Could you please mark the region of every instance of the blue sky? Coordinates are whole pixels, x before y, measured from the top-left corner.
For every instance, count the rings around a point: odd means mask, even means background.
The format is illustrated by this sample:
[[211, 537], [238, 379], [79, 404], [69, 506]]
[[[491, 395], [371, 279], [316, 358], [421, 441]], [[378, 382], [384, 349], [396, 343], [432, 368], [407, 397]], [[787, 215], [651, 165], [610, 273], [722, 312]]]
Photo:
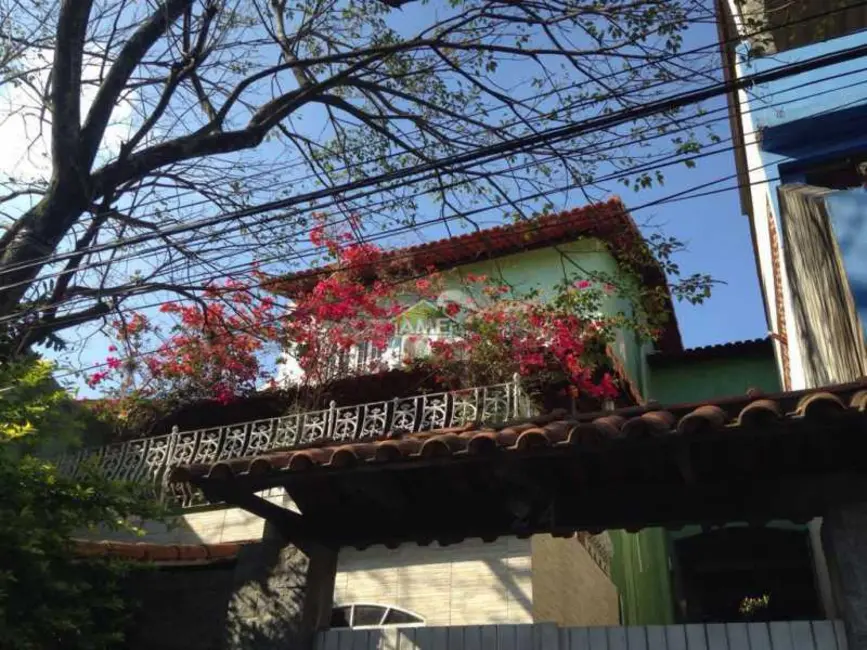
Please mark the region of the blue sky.
[[[697, 161], [694, 168], [679, 165], [665, 169], [665, 185], [636, 192], [622, 185], [610, 184], [610, 193], [619, 195], [627, 206], [633, 209], [633, 216], [639, 225], [649, 223], [663, 234], [676, 237], [688, 245], [688, 250], [676, 257], [683, 274], [706, 273], [721, 283], [715, 286], [711, 298], [702, 305], [676, 303], [675, 310], [685, 347], [693, 347], [767, 336], [767, 327], [753, 252], [748, 218], [742, 214], [736, 187], [734, 155], [730, 150]], [[703, 23], [692, 26], [685, 35], [683, 49], [688, 50], [718, 42], [716, 24]], [[701, 191], [728, 190], [714, 195], [676, 201], [645, 209], [635, 208], [696, 186], [706, 184], [719, 179], [726, 179]], [[731, 146], [727, 114], [721, 111], [712, 115], [720, 120], [715, 125], [715, 132], [723, 141], [715, 150]], [[586, 204], [586, 200], [577, 191], [560, 208]], [[724, 109], [725, 99], [720, 98], [704, 104], [705, 110]], [[447, 236], [442, 228], [425, 230], [425, 239]], [[409, 27], [417, 26], [419, 16], [408, 14], [404, 19]], [[493, 225], [494, 213], [485, 214], [485, 225]]]
[[[668, 203], [645, 210], [634, 211], [633, 215], [640, 224], [649, 218], [666, 233], [685, 242], [689, 249], [677, 258], [684, 274], [707, 273], [722, 283], [714, 288], [711, 298], [702, 305], [676, 304], [675, 309], [685, 347], [693, 347], [767, 336], [767, 326], [753, 251], [748, 218], [742, 214], [735, 180], [729, 178], [735, 174], [734, 152], [726, 151], [697, 161], [695, 169], [678, 166], [666, 170], [665, 187], [636, 193], [621, 186], [620, 196], [629, 207], [640, 205], [682, 190], [721, 179], [728, 179], [707, 188], [707, 191], [728, 189], [717, 194]], [[717, 39], [716, 26], [703, 24], [692, 27], [686, 38], [685, 48], [698, 47]], [[728, 121], [720, 121], [716, 131], [727, 147], [732, 145], [725, 141], [731, 137]], [[711, 110], [724, 107], [725, 101], [721, 98], [707, 103], [704, 108]]]
[[[702, 305], [676, 303], [675, 310], [685, 346], [692, 347], [767, 336], [767, 327], [753, 252], [748, 218], [742, 214], [736, 184], [733, 151], [724, 151], [697, 161], [694, 168], [678, 165], [665, 169], [665, 186], [638, 191], [612, 183], [605, 189], [620, 196], [639, 225], [649, 223], [663, 234], [676, 237], [688, 245], [688, 250], [676, 257], [683, 274], [706, 273], [721, 283], [715, 286], [711, 298]], [[718, 42], [717, 25], [704, 23], [692, 26], [685, 36], [683, 48], [689, 50]], [[723, 97], [703, 105], [718, 119], [714, 130], [723, 142], [713, 149], [730, 148], [730, 132]], [[726, 179], [701, 191], [728, 190], [714, 195], [676, 201], [645, 209], [636, 208], [693, 187], [710, 183], [719, 179]], [[561, 197], [557, 207], [567, 208], [587, 203], [578, 191], [571, 198]], [[443, 229], [438, 227], [425, 230], [424, 239], [448, 236]], [[484, 225], [495, 225], [496, 213], [485, 214]], [[405, 18], [408, 27], [417, 26], [419, 16]]]
[[[668, 204], [633, 214], [638, 221], [652, 215], [656, 224], [662, 226], [665, 232], [684, 241], [689, 249], [677, 258], [684, 273], [707, 273], [723, 283], [715, 287], [709, 300], [702, 305], [676, 304], [675, 309], [685, 347], [692, 347], [766, 336], [767, 328], [752, 247], [748, 218], [741, 214], [737, 190], [731, 189], [723, 193]], [[700, 161], [695, 169], [678, 168], [668, 174], [665, 188], [658, 193], [663, 195], [677, 188], [696, 185], [734, 174], [734, 158], [730, 151]], [[643, 191], [631, 196], [624, 191], [620, 194], [627, 206], [650, 201], [656, 192]], [[733, 188], [735, 181], [727, 180], [712, 188]]]

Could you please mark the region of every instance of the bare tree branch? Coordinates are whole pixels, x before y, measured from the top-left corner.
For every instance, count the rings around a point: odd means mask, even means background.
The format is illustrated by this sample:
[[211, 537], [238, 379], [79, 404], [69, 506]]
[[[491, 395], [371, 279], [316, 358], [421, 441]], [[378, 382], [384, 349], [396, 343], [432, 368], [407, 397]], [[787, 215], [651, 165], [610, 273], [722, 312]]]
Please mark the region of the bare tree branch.
[[[0, 237], [0, 318], [20, 318], [26, 345], [156, 293], [194, 300], [209, 283], [260, 258], [283, 258], [285, 265], [304, 263], [304, 207], [281, 223], [262, 225], [254, 215], [223, 227], [169, 236], [162, 229], [204, 216], [437, 159], [445, 160], [476, 148], [644, 102], [688, 86], [701, 74], [714, 74], [715, 59], [678, 53], [683, 30], [710, 15], [702, 0], [550, 0], [434, 0], [411, 30], [400, 16], [408, 1], [308, 0], [154, 0], [148, 4], [121, 0], [59, 0], [58, 12], [37, 0], [0, 0], [0, 77], [23, 96], [10, 113], [25, 123], [33, 159], [48, 148], [51, 168], [42, 179], [16, 178], [4, 183], [0, 204], [13, 221]], [[380, 195], [336, 199], [335, 212], [363, 217], [355, 233], [359, 239], [398, 224], [404, 229], [435, 199], [445, 227], [455, 214], [495, 198], [516, 213], [531, 213], [539, 202], [521, 199], [570, 183], [591, 197], [595, 172], [626, 169], [651, 160], [658, 149], [643, 146], [644, 137], [701, 137], [691, 128], [698, 114], [652, 117], [642, 123], [530, 149], [470, 170], [442, 165], [434, 174], [384, 188]], [[155, 244], [103, 249], [98, 244], [140, 233], [154, 234]], [[6, 44], [27, 63], [3, 70]]]

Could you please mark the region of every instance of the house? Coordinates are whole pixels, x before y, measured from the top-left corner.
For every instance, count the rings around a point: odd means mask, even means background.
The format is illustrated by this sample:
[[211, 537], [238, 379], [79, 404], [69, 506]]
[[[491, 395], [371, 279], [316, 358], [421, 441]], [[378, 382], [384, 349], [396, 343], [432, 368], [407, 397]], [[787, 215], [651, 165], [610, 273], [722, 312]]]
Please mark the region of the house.
[[[790, 3], [773, 0], [726, 0], [718, 3], [724, 68], [727, 79], [735, 81], [760, 73], [793, 71], [773, 81], [748, 85], [728, 97], [743, 213], [750, 219], [759, 274], [784, 389], [799, 389], [849, 381], [865, 376], [864, 311], [867, 306], [864, 258], [867, 163], [867, 105], [862, 87], [867, 78], [861, 51], [867, 44], [867, 12], [861, 3], [850, 0], [796, 0]], [[792, 66], [818, 63], [822, 66], [797, 69]]]
[[[611, 579], [612, 541], [607, 533], [556, 539], [548, 535], [502, 538], [493, 542], [466, 541], [444, 547], [403, 545], [396, 549], [381, 546], [360, 550], [341, 550], [338, 559], [335, 599], [341, 623], [355, 627], [369, 625], [373, 612], [369, 604], [398, 608], [416, 621], [431, 625], [554, 622], [564, 625], [616, 625], [620, 620], [618, 592]], [[410, 293], [396, 319], [393, 337], [375, 367], [399, 368], [408, 358], [423, 357], [433, 342], [457, 335], [461, 326], [441, 309], [445, 303], [471, 306], [477, 298], [466, 278], [491, 277], [506, 283], [516, 295], [536, 290], [543, 296], [564, 280], [603, 274], [613, 275], [621, 271], [621, 261], [634, 255], [634, 247], [643, 245], [639, 232], [622, 203], [615, 199], [605, 203], [405, 248], [389, 250], [376, 264], [387, 269], [393, 259], [411, 267], [441, 274], [443, 280], [435, 295], [420, 299]], [[613, 362], [627, 390], [626, 403], [633, 403], [648, 383], [646, 357], [651, 345], [626, 330], [618, 332], [611, 350]], [[322, 277], [320, 269], [310, 269], [281, 278], [270, 285], [276, 291], [293, 298], [310, 290], [313, 282]], [[373, 360], [371, 350], [363, 344], [347, 351], [337, 364], [346, 373], [363, 376]], [[665, 277], [656, 265], [648, 263], [638, 269], [642, 282], [664, 290]], [[681, 348], [676, 321], [671, 318], [660, 337], [660, 345], [670, 351]], [[286, 382], [298, 381], [301, 371], [288, 349], [281, 375]], [[621, 300], [611, 300], [604, 308], [611, 311], [631, 308]]]
[[[398, 370], [347, 381], [380, 391], [376, 400], [329, 404], [318, 410], [185, 431], [97, 450], [105, 471], [116, 477], [154, 481], [190, 506], [173, 530], [155, 530], [142, 546], [122, 540], [97, 546], [100, 552], [136, 557], [160, 567], [138, 588], [151, 606], [140, 623], [141, 637], [130, 647], [154, 647], [153, 639], [181, 639], [162, 647], [204, 647], [215, 626], [228, 628], [229, 647], [310, 647], [315, 631], [321, 647], [478, 647], [695, 648], [840, 650], [858, 640], [859, 513], [839, 510], [865, 487], [863, 461], [867, 447], [867, 385], [860, 383], [798, 392], [780, 391], [774, 338], [683, 351], [674, 321], [670, 321], [655, 348], [619, 333], [607, 353], [624, 390], [617, 403], [578, 404], [579, 408], [529, 412], [521, 382], [419, 395]], [[614, 202], [541, 218], [542, 229], [517, 224], [403, 251], [442, 272], [504, 273], [514, 282], [554, 278], [562, 250], [582, 267], [616, 269], [623, 242], [638, 235], [622, 204]], [[665, 286], [660, 269], [648, 264], [636, 273], [643, 283]], [[424, 324], [438, 306], [409, 301], [406, 307]], [[284, 292], [305, 281], [303, 275], [282, 279]], [[821, 532], [809, 524], [829, 512]], [[846, 566], [851, 582], [839, 582], [839, 566]], [[394, 425], [408, 412], [413, 426]]]
[[[394, 338], [381, 356], [387, 375], [403, 383], [381, 402], [332, 406], [316, 413], [277, 418], [285, 423], [294, 416], [294, 442], [320, 444], [346, 423], [357, 428], [349, 439], [381, 437], [395, 427], [396, 414], [412, 411], [410, 430], [468, 425], [472, 420], [509, 419], [528, 415], [518, 382], [479, 387], [475, 393], [425, 393], [412, 373], [400, 374], [402, 360], [424, 351], [430, 342], [450, 335], [454, 321], [441, 307], [446, 302], [474, 302], [464, 278], [488, 276], [502, 279], [518, 293], [538, 289], [543, 294], [567, 278], [591, 276], [595, 273], [614, 275], [643, 240], [624, 206], [617, 200], [404, 249], [390, 250], [379, 263], [386, 268], [390, 259], [410, 259], [412, 267], [442, 274], [442, 283], [434, 297], [407, 296], [405, 308], [395, 318]], [[563, 625], [617, 625], [621, 618], [621, 600], [611, 574], [616, 571], [612, 539], [605, 530], [594, 535], [583, 533], [556, 538], [546, 534], [501, 537], [496, 540], [464, 540], [459, 543], [342, 549], [338, 558], [332, 626], [373, 627], [396, 612], [403, 624], [454, 625], [551, 622]], [[240, 509], [206, 509], [187, 513], [173, 529], [150, 525], [150, 543], [211, 544], [255, 540], [263, 535], [263, 521]], [[626, 330], [618, 332], [610, 348], [612, 372], [617, 372], [623, 388], [620, 404], [637, 404], [649, 381], [646, 357], [652, 345]], [[157, 445], [170, 444], [176, 458], [166, 457], [168, 465], [222, 458], [232, 435], [217, 427], [208, 431], [178, 432], [173, 439], [141, 441], [135, 451], [144, 463], [157, 454]], [[353, 385], [359, 401], [372, 402], [372, 383], [382, 383], [383, 374], [369, 375], [370, 352], [354, 347], [339, 363], [346, 376], [341, 383]], [[313, 269], [274, 281], [272, 288], [294, 298], [309, 288], [318, 271]], [[637, 266], [637, 278], [651, 287], [665, 291], [665, 277], [654, 263]], [[103, 464], [108, 467], [132, 467], [129, 444], [104, 451]], [[682, 347], [676, 321], [670, 319], [659, 337], [659, 347], [676, 352]], [[281, 370], [285, 382], [297, 379], [301, 368], [289, 358]], [[270, 502], [288, 507], [290, 500], [279, 490], [262, 493]], [[456, 420], [458, 399], [474, 413], [466, 422]], [[603, 308], [613, 311], [631, 308], [614, 297]], [[258, 422], [246, 431], [250, 438], [241, 445], [250, 453]], [[429, 422], [426, 409], [441, 398], [445, 410], [431, 409]], [[506, 413], [496, 412], [496, 404], [504, 405]], [[392, 398], [402, 400], [389, 408]]]
[[[657, 290], [664, 294], [663, 308], [670, 314], [671, 305], [664, 273], [651, 257], [635, 224], [619, 198], [607, 202], [460, 235], [409, 247], [389, 250], [377, 262], [377, 267], [387, 269], [393, 264], [423, 272], [441, 273], [441, 285], [436, 295], [423, 298], [409, 294], [399, 317], [394, 337], [381, 358], [388, 368], [400, 367], [406, 357], [417, 353], [409, 347], [425, 345], [450, 335], [452, 320], [440, 310], [445, 303], [471, 306], [479, 297], [470, 278], [487, 277], [505, 283], [516, 296], [538, 289], [543, 297], [565, 280], [629, 273], [634, 275], [639, 285], [650, 291]], [[644, 358], [651, 347], [632, 332], [620, 331], [613, 346], [613, 361], [630, 391], [642, 392], [646, 377]], [[278, 278], [268, 284], [270, 289], [291, 299], [308, 292], [323, 275], [323, 269], [313, 268]], [[672, 316], [666, 319], [657, 342], [661, 349], [680, 350], [681, 342], [676, 322]], [[288, 382], [298, 380], [300, 371], [289, 350], [280, 374]], [[368, 350], [352, 349], [344, 362], [360, 369], [371, 361]], [[622, 299], [613, 298], [602, 307], [607, 313], [632, 312], [633, 307]], [[370, 272], [368, 280], [373, 280], [376, 272]]]

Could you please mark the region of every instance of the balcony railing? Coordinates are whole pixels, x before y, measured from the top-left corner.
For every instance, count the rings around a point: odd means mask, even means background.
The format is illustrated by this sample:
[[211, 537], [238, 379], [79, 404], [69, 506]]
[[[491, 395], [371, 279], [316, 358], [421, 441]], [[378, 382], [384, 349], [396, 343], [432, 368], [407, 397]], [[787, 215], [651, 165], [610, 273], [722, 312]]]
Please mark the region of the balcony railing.
[[[530, 402], [516, 376], [512, 382], [489, 386], [426, 394], [342, 407], [332, 402], [328, 409], [289, 414], [285, 416], [190, 431], [175, 430], [165, 435], [131, 440], [67, 454], [59, 459], [58, 466], [62, 473], [74, 476], [86, 461], [94, 462], [107, 478], [152, 484], [161, 499], [169, 496], [167, 478], [174, 467], [190, 464], [209, 463], [264, 454], [271, 451], [375, 439], [393, 432], [418, 432], [461, 425], [476, 421], [486, 424], [495, 424], [531, 414]], [[196, 505], [198, 499], [186, 494], [180, 497], [182, 506]]]

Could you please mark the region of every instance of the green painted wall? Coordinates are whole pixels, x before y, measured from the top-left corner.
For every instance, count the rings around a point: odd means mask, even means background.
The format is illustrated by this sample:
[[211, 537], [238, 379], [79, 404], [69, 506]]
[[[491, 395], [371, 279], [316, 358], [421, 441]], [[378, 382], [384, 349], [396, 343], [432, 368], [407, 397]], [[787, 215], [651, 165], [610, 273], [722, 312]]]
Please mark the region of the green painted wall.
[[[502, 279], [519, 293], [525, 293], [533, 289], [549, 290], [566, 278], [573, 279], [587, 277], [592, 273], [615, 274], [619, 268], [616, 261], [601, 241], [591, 238], [585, 238], [569, 243], [525, 252], [457, 267], [443, 275], [447, 289], [463, 289], [462, 276], [468, 273]], [[650, 346], [639, 344], [632, 332], [620, 332], [613, 347], [630, 378], [643, 394], [646, 390], [646, 365], [643, 360]], [[632, 313], [631, 304], [623, 299], [611, 299], [604, 309], [606, 313]]]
[[674, 607], [668, 559], [668, 541], [666, 531], [660, 528], [652, 528], [636, 533], [628, 533], [622, 530], [610, 531], [614, 552], [611, 568], [613, 581], [618, 588], [621, 610], [621, 625], [661, 625], [674, 623]]
[[[736, 355], [731, 350], [723, 351], [714, 358], [650, 358], [648, 365], [649, 398], [664, 404], [692, 402], [743, 394], [750, 388], [757, 388], [767, 392], [778, 392], [780, 388], [772, 348], [768, 346], [767, 354], [754, 348], [748, 354]], [[672, 580], [669, 562], [670, 541], [675, 538], [694, 534], [701, 529], [696, 526], [690, 526], [677, 533], [672, 534], [663, 529], [647, 529], [634, 535], [623, 531], [610, 531], [615, 550], [612, 565], [612, 578], [620, 594], [622, 623], [628, 625], [672, 624], [675, 619]]]
[[681, 363], [669, 363], [661, 366], [650, 363], [649, 399], [667, 404], [702, 401], [715, 398], [742, 395], [750, 388], [756, 388], [769, 393], [781, 391], [775, 359], [770, 351], [767, 356], [737, 357], [697, 360], [685, 360]]

